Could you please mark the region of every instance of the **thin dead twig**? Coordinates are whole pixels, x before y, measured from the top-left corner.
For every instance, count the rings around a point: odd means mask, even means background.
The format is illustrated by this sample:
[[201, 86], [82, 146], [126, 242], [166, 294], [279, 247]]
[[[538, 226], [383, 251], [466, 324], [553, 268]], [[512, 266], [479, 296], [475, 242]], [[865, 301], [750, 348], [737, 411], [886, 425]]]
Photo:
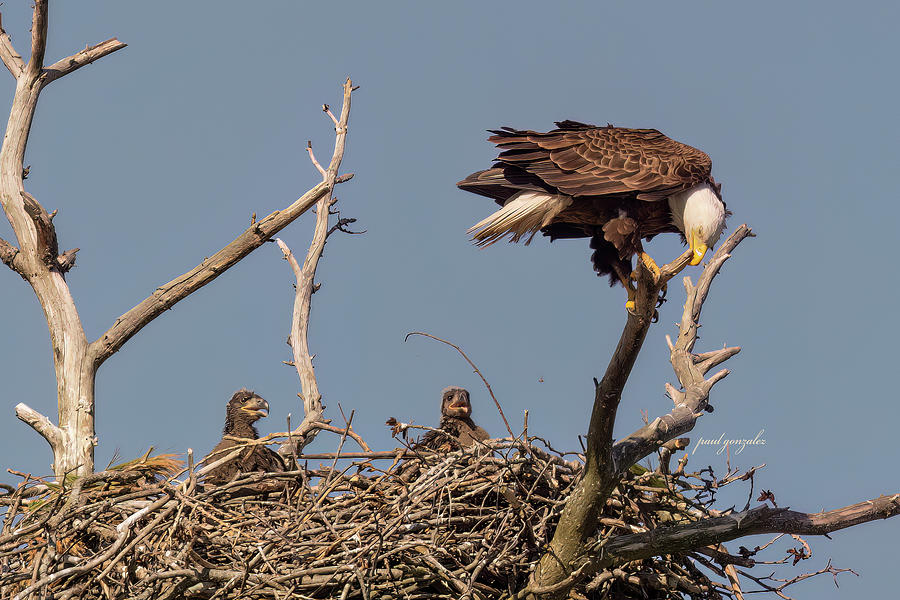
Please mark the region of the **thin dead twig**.
[[482, 373], [461, 348], [453, 343], [433, 335], [425, 332], [416, 331], [408, 333], [405, 337], [404, 341], [408, 340], [410, 336], [418, 335], [430, 338], [448, 345], [456, 350], [473, 369], [476, 374], [481, 378], [500, 415], [509, 434], [512, 439], [516, 437], [511, 428], [499, 403], [494, 394], [490, 385]]

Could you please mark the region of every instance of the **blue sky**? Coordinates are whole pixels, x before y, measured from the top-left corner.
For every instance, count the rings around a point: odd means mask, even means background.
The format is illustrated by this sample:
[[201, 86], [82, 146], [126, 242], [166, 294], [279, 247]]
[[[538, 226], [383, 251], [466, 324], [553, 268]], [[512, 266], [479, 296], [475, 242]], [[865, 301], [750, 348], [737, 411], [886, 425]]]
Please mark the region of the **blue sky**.
[[[459, 384], [471, 390], [477, 421], [497, 436], [504, 428], [479, 380], [451, 348], [420, 337], [404, 342], [405, 333], [420, 329], [460, 344], [488, 378], [510, 421], [519, 427], [527, 408], [531, 430], [573, 451], [587, 426], [594, 376], [601, 375], [624, 322], [624, 293], [593, 276], [586, 240], [473, 248], [464, 230], [494, 209], [491, 201], [455, 189], [454, 182], [489, 164], [494, 152], [484, 130], [504, 125], [544, 130], [561, 118], [656, 129], [710, 153], [735, 225], [748, 222], [759, 236], [742, 244], [717, 280], [704, 313], [699, 349], [740, 344], [744, 351], [728, 363], [734, 373], [714, 390], [715, 413], [702, 417], [692, 437], [753, 437], [762, 429], [767, 442], [732, 459], [743, 467], [767, 463], [756, 483], [796, 510], [830, 509], [898, 490], [894, 343], [900, 333], [895, 269], [898, 158], [897, 7], [889, 4], [675, 3], [131, 3], [86, 1], [52, 6], [48, 61], [116, 35], [130, 47], [52, 84], [42, 93], [29, 146], [27, 190], [57, 215], [60, 246], [82, 248], [68, 280], [91, 340], [154, 289], [227, 244], [257, 215], [284, 207], [319, 180], [303, 149], [310, 138], [321, 161], [330, 156], [333, 129], [318, 107], [340, 102], [340, 85], [348, 74], [357, 84], [344, 169], [357, 176], [339, 188], [340, 208], [366, 235], [332, 237], [318, 271], [323, 287], [314, 299], [310, 342], [329, 417], [355, 409], [354, 425], [374, 448], [395, 447], [383, 422], [388, 417], [434, 424], [442, 387]], [[220, 436], [225, 400], [239, 387], [253, 387], [272, 404], [263, 432], [283, 430], [287, 413], [300, 414], [296, 373], [285, 365], [294, 278], [275, 245], [267, 245], [146, 328], [103, 366], [97, 380], [98, 465], [147, 450], [208, 452]], [[3, 467], [48, 474], [50, 456], [45, 442], [13, 416], [17, 401], [55, 417], [55, 384], [45, 322], [30, 288], [9, 270], [0, 274], [2, 404], [0, 451]], [[840, 578], [840, 591], [825, 577], [795, 588], [794, 597], [849, 598], [884, 595], [893, 583], [891, 558], [900, 523], [896, 518], [813, 540], [814, 557], [802, 566], [815, 571], [828, 560], [861, 573]], [[664, 338], [678, 319], [684, 291], [676, 283], [647, 341], [619, 409], [618, 436], [639, 427], [641, 408], [656, 416], [669, 408], [663, 385], [672, 379]], [[6, 3], [2, 21], [20, 52], [27, 52], [27, 3]], [[300, 254], [308, 243], [313, 215], [305, 215], [280, 235]], [[657, 239], [648, 248], [661, 262], [681, 251], [676, 239]], [[724, 467], [714, 451], [702, 448], [689, 465]], [[0, 76], [0, 98], [12, 99], [13, 78]], [[323, 433], [314, 448], [329, 451], [338, 441]], [[4, 220], [0, 237], [12, 237]]]

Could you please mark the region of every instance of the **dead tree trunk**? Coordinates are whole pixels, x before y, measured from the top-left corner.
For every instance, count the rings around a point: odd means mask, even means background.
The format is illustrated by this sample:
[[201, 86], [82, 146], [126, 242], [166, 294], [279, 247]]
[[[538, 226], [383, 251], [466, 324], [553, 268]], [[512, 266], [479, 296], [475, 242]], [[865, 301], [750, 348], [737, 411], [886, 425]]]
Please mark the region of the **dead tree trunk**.
[[0, 155], [0, 201], [15, 234], [18, 247], [0, 238], [0, 259], [31, 285], [42, 307], [49, 329], [57, 382], [58, 424], [22, 403], [16, 406], [16, 414], [45, 438], [53, 450], [55, 475], [61, 477], [68, 473], [83, 475], [93, 472], [95, 439], [94, 416], [94, 385], [97, 370], [106, 360], [143, 327], [176, 303], [211, 281], [269, 239], [332, 191], [335, 184], [348, 179], [353, 175], [334, 176], [318, 184], [289, 206], [254, 223], [232, 242], [188, 272], [157, 288], [149, 297], [115, 320], [111, 327], [95, 341], [88, 342], [65, 277], [74, 264], [76, 249], [60, 253], [53, 218], [38, 201], [25, 191], [23, 170], [26, 145], [39, 95], [49, 83], [126, 46], [115, 38], [99, 43], [48, 66], [44, 66], [49, 0], [35, 0], [31, 34], [31, 56], [27, 64], [15, 50], [8, 35], [0, 27], [0, 58], [18, 82]]
[[108, 40], [69, 57], [47, 68], [43, 64], [46, 45], [48, 1], [37, 0], [34, 7], [31, 37], [31, 56], [27, 65], [14, 50], [7, 34], [0, 29], [0, 51], [4, 64], [18, 81], [0, 155], [0, 199], [19, 244], [18, 249], [3, 241], [9, 260], [3, 260], [31, 285], [43, 309], [49, 329], [57, 382], [58, 406], [58, 426], [21, 403], [17, 408], [17, 415], [47, 439], [54, 451], [54, 470], [58, 476], [73, 471], [81, 473], [91, 472], [93, 465], [94, 430], [93, 402], [95, 370], [89, 347], [75, 304], [65, 280], [65, 273], [74, 261], [74, 250], [65, 257], [60, 255], [52, 219], [38, 202], [25, 192], [23, 179], [24, 157], [29, 133], [40, 92], [49, 82], [126, 46], [115, 39]]

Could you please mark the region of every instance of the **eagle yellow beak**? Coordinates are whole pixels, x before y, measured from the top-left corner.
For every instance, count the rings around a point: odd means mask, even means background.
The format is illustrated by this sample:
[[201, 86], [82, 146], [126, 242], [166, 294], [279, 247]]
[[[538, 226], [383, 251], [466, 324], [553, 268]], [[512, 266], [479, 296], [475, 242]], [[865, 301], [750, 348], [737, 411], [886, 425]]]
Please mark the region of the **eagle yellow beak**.
[[693, 266], [699, 265], [708, 249], [706, 245], [699, 240], [699, 236], [697, 230], [692, 230], [690, 235], [689, 246], [693, 252], [693, 256], [689, 264]]

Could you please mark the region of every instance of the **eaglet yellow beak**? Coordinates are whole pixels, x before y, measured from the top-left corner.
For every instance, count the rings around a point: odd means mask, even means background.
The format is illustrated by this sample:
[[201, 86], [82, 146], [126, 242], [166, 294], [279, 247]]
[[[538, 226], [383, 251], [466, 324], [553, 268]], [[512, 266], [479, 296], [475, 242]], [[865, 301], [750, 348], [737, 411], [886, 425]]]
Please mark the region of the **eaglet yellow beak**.
[[708, 248], [701, 240], [698, 230], [692, 229], [689, 241], [689, 246], [693, 252], [693, 256], [690, 262], [690, 265], [695, 266], [701, 263]]

